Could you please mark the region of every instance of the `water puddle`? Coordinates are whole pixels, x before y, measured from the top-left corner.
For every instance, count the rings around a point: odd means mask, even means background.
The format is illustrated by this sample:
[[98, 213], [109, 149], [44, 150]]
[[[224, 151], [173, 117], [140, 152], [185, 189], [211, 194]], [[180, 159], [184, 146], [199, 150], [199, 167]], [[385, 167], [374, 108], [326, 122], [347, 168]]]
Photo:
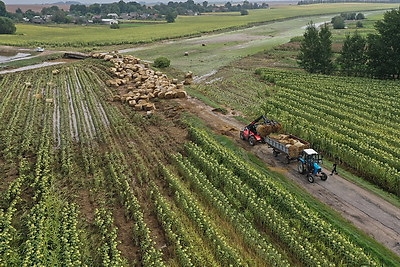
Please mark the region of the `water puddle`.
[[32, 55], [29, 53], [25, 53], [9, 50], [11, 51], [0, 50], [0, 64], [22, 59]]

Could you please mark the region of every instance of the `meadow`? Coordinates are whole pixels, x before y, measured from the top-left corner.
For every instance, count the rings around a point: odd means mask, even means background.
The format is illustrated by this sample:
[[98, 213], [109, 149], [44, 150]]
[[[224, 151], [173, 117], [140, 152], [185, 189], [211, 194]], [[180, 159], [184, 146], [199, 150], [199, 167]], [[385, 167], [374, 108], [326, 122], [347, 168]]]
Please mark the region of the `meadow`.
[[112, 29], [108, 26], [102, 25], [89, 25], [85, 26], [77, 25], [53, 25], [45, 26], [41, 25], [21, 24], [17, 24], [17, 33], [14, 35], [4, 35], [0, 36], [0, 44], [5, 45], [34, 47], [38, 46], [57, 47], [95, 48], [101, 46], [147, 43], [167, 39], [194, 36], [204, 33], [246, 27], [251, 25], [302, 16], [307, 16], [325, 14], [331, 14], [354, 11], [377, 10], [388, 9], [398, 7], [393, 4], [368, 4], [343, 3], [339, 4], [332, 4], [301, 6], [282, 6], [276, 9], [260, 10], [250, 10], [248, 16], [242, 16], [238, 13], [210, 14], [206, 14], [199, 16], [179, 16], [174, 23], [168, 23], [152, 25], [148, 24], [135, 24], [130, 27], [123, 26], [119, 29]]

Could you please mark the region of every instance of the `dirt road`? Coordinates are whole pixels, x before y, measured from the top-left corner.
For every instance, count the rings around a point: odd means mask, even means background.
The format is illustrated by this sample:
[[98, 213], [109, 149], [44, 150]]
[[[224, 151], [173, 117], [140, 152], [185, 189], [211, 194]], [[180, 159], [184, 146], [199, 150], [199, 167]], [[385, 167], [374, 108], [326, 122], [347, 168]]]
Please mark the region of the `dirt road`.
[[[329, 176], [327, 181], [324, 182], [319, 180], [312, 184], [307, 181], [304, 176], [297, 173], [296, 167], [296, 163], [286, 164], [286, 158], [282, 156], [275, 158], [272, 154], [272, 150], [266, 145], [257, 145], [253, 147], [249, 146], [244, 146], [247, 150], [251, 151], [270, 166], [272, 170], [276, 170], [288, 177], [322, 202], [330, 206], [342, 214], [343, 217], [347, 219], [364, 232], [400, 256], [400, 209], [370, 192], [346, 180], [339, 175]], [[238, 142], [243, 142], [239, 137], [239, 132], [243, 125], [234, 118], [232, 114], [225, 115], [213, 111], [213, 109], [197, 99], [190, 98], [187, 100], [181, 100], [181, 105], [186, 109], [200, 118], [211, 128], [222, 134], [230, 136]], [[324, 172], [330, 173], [329, 169]]]

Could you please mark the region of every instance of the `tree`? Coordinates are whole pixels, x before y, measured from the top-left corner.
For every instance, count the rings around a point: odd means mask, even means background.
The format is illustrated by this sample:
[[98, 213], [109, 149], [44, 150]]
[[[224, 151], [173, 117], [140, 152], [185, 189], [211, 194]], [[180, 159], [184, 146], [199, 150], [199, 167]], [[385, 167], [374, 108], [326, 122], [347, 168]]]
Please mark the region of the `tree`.
[[356, 31], [352, 36], [347, 35], [342, 48], [341, 53], [337, 60], [338, 63], [342, 72], [348, 75], [353, 76], [359, 76], [364, 74], [366, 70], [366, 60], [367, 60], [365, 52], [366, 48], [366, 39], [363, 37]]
[[333, 54], [332, 47], [331, 32], [329, 29], [328, 24], [325, 23], [321, 28], [319, 32], [320, 47], [321, 51], [319, 55], [320, 59], [320, 72], [324, 74], [330, 74], [334, 70], [334, 66], [332, 60]]
[[318, 31], [314, 24], [311, 23], [307, 27], [304, 34], [304, 38], [301, 42], [300, 51], [298, 57], [299, 61], [299, 65], [309, 72], [314, 73], [318, 72], [319, 67], [318, 56], [317, 52], [319, 52], [320, 48], [320, 41], [318, 35]]
[[14, 23], [11, 19], [4, 17], [0, 17], [0, 34], [14, 34], [16, 32], [16, 28]]
[[334, 29], [344, 29], [345, 27], [345, 22], [343, 17], [341, 16], [336, 16], [332, 18], [331, 22], [333, 26]]
[[0, 16], [3, 17], [7, 16], [6, 6], [5, 5], [3, 1], [0, 1]]
[[370, 34], [367, 39], [367, 52], [369, 69], [372, 75], [379, 78], [400, 78], [400, 10], [395, 9], [385, 13], [383, 20], [379, 21], [375, 24], [376, 34]]
[[249, 14], [248, 10], [244, 9], [241, 10], [241, 15], [243, 16], [244, 15], [248, 15]]
[[300, 51], [298, 56], [299, 64], [302, 67], [308, 72], [313, 73], [319, 73], [328, 74], [332, 72], [333, 68], [332, 58], [331, 37], [331, 33], [326, 23], [322, 28], [320, 32], [312, 22], [308, 25], [304, 34], [304, 38], [301, 42]]
[[174, 23], [177, 16], [175, 13], [171, 12], [166, 15], [166, 19], [167, 23]]

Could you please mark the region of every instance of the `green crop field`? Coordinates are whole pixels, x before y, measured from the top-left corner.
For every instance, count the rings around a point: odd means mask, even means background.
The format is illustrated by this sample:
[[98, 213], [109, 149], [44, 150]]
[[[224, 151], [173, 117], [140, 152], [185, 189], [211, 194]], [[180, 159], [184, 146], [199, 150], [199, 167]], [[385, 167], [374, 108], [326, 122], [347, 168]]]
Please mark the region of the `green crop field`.
[[250, 10], [249, 16], [242, 16], [238, 13], [210, 14], [206, 14], [199, 16], [182, 16], [178, 17], [175, 23], [153, 24], [136, 24], [129, 26], [124, 25], [119, 29], [112, 29], [108, 26], [94, 25], [85, 26], [73, 25], [53, 25], [49, 26], [22, 24], [17, 24], [17, 33], [14, 35], [0, 35], [0, 44], [5, 45], [21, 46], [76, 47], [83, 48], [89, 46], [94, 47], [101, 46], [145, 43], [165, 39], [197, 35], [201, 33], [210, 32], [232, 28], [236, 28], [258, 23], [284, 19], [293, 17], [326, 14], [333, 14], [343, 12], [367, 10], [377, 10], [394, 8], [398, 6], [391, 4], [352, 4], [342, 3], [340, 4], [332, 4], [301, 6], [289, 6], [266, 10]]
[[160, 114], [146, 119], [126, 106], [108, 101], [112, 94], [102, 80], [110, 77], [101, 62], [89, 62], [58, 67], [59, 73], [53, 73], [51, 68], [1, 76], [0, 91], [2, 98], [0, 105], [0, 158], [1, 177], [0, 214], [0, 264], [7, 266], [134, 266], [251, 266], [267, 264], [277, 266], [336, 266], [341, 264], [355, 266], [367, 265], [372, 266], [390, 265], [397, 260], [392, 254], [342, 221], [331, 211], [298, 191], [289, 191], [273, 173], [255, 166], [225, 146], [188, 119], [177, 122]]

